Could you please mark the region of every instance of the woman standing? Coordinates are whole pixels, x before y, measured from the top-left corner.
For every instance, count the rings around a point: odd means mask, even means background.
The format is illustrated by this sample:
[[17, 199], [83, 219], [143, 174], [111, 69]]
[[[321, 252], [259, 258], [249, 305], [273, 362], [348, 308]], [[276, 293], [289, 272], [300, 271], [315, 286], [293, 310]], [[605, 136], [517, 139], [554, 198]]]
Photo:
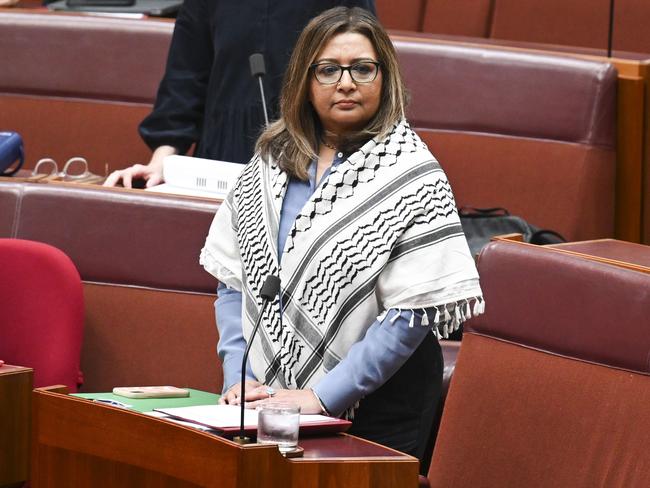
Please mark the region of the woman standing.
[[221, 282], [216, 308], [225, 381], [222, 402], [237, 404], [242, 353], [261, 308], [259, 290], [267, 274], [279, 275], [282, 286], [279, 299], [265, 312], [259, 334], [252, 344], [245, 400], [251, 408], [271, 397], [300, 404], [303, 413], [324, 412], [353, 419], [351, 432], [421, 458], [441, 389], [442, 357], [437, 338], [444, 337], [470, 316], [481, 312], [483, 304], [476, 270], [461, 228], [451, 189], [439, 164], [404, 119], [406, 96], [392, 42], [374, 17], [362, 9], [338, 7], [327, 11], [312, 20], [301, 34], [290, 61], [282, 93], [280, 117], [258, 139], [257, 153], [216, 215], [201, 256], [201, 264]]

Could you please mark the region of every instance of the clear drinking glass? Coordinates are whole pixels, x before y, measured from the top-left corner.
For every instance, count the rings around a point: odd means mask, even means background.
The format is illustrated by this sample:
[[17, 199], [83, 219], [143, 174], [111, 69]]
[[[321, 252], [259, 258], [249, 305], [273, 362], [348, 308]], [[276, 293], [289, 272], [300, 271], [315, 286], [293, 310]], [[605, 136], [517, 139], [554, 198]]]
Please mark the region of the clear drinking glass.
[[263, 444], [277, 444], [281, 453], [291, 452], [297, 448], [299, 427], [300, 407], [297, 405], [289, 403], [273, 403], [269, 402], [261, 406], [258, 411], [258, 421], [257, 442]]

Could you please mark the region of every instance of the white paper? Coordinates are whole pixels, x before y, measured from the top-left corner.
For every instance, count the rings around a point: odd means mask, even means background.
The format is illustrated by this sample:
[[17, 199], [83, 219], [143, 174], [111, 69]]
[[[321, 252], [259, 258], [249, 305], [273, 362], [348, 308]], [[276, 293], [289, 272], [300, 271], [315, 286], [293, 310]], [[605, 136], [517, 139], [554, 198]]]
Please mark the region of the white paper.
[[[198, 406], [154, 409], [155, 411], [196, 423], [217, 428], [239, 427], [240, 423], [240, 419], [241, 411], [239, 406], [225, 405], [202, 405]], [[303, 425], [313, 423], [338, 422], [338, 419], [321, 415], [300, 415], [300, 424]], [[244, 425], [248, 427], [257, 427], [257, 410], [251, 409], [245, 409]]]
[[210, 432], [214, 430], [209, 427], [198, 424], [197, 423], [179, 420], [161, 412], [153, 411], [149, 411], [147, 412], [143, 412], [143, 414], [156, 418], [163, 419], [177, 424], [196, 429], [206, 432]]
[[245, 165], [237, 163], [175, 155], [164, 157], [163, 164], [163, 176], [165, 183], [148, 189], [146, 191], [212, 198], [223, 199], [234, 185]]

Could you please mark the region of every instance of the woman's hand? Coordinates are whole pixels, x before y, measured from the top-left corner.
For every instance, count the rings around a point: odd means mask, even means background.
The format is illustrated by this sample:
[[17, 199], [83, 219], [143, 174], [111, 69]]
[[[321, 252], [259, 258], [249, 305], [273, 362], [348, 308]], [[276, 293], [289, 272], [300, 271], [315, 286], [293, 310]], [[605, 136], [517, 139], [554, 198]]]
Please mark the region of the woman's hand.
[[121, 181], [123, 186], [126, 188], [132, 188], [134, 179], [145, 179], [147, 188], [163, 183], [163, 174], [161, 169], [147, 165], [136, 164], [125, 169], [112, 172], [106, 179], [103, 185], [111, 187], [115, 186]]
[[286, 389], [277, 389], [273, 388], [274, 394], [271, 398], [268, 392], [269, 387], [265, 385], [261, 385], [253, 390], [246, 393], [246, 408], [255, 408], [264, 404], [270, 401], [285, 402], [299, 405], [301, 414], [318, 414], [323, 413], [318, 400], [313, 391], [309, 389], [298, 390]]
[[[221, 396], [219, 400], [219, 404], [224, 404], [237, 405], [240, 403], [239, 398], [241, 391], [241, 382], [239, 382], [229, 388], [226, 393]], [[246, 380], [244, 385], [245, 389], [244, 396], [249, 399], [249, 395], [252, 390], [254, 391], [263, 385], [259, 382], [255, 380]]]
[[121, 181], [124, 188], [132, 188], [133, 179], [144, 179], [146, 182], [146, 189], [160, 184], [164, 182], [163, 173], [163, 162], [164, 158], [177, 153], [176, 149], [171, 146], [160, 146], [153, 152], [151, 160], [147, 165], [137, 164], [125, 169], [112, 172], [106, 179], [103, 185], [111, 187], [115, 186]]

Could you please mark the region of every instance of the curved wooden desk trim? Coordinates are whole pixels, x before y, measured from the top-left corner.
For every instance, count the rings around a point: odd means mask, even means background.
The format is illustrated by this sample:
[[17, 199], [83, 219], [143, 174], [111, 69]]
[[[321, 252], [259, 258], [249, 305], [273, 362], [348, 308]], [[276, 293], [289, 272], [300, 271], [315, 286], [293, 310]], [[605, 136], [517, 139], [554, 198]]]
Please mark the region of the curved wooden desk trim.
[[[107, 462], [135, 467], [140, 472], [152, 472], [198, 484], [205, 484], [219, 476], [235, 479], [239, 476], [236, 469], [238, 453], [234, 443], [220, 439], [216, 442], [214, 436], [140, 414], [94, 403], [88, 400], [36, 389], [33, 393], [33, 423], [32, 480], [35, 487], [48, 484], [50, 480], [64, 480], [82, 464], [91, 467], [88, 471], [99, 471]], [[207, 463], [208, 459], [220, 459], [221, 463]]]

